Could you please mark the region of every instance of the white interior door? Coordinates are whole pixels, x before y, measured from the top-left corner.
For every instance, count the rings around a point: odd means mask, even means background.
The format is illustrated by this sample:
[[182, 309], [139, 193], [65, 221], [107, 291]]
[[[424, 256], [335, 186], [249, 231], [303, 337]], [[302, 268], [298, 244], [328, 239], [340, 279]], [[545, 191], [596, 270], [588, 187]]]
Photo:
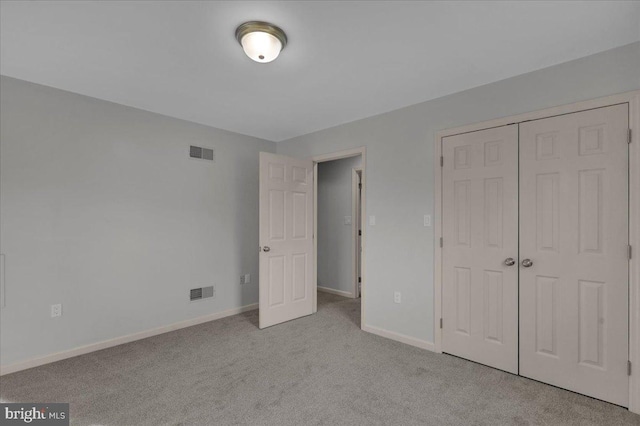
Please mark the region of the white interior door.
[[313, 161], [301, 160], [268, 153], [260, 153], [260, 192], [259, 211], [260, 215], [259, 296], [259, 327], [263, 328], [311, 314], [313, 309], [313, 294], [315, 290], [312, 278], [315, 260], [313, 254]]
[[520, 204], [520, 374], [538, 380], [628, 407], [629, 385], [627, 371], [628, 347], [628, 104], [614, 106], [523, 123], [520, 127]]
[[518, 133], [517, 124], [443, 138], [443, 255], [442, 288], [443, 316], [442, 347], [445, 352], [518, 374], [518, 266]]

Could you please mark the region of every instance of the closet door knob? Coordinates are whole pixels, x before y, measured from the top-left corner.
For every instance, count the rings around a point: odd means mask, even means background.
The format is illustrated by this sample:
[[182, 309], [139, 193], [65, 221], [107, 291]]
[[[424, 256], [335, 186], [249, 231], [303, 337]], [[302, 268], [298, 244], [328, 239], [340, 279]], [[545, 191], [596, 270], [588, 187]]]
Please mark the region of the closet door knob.
[[505, 259], [504, 264], [507, 266], [512, 266], [516, 263], [514, 259], [510, 257], [510, 258]]
[[533, 262], [529, 259], [524, 259], [522, 262], [522, 266], [527, 268], [532, 266], [533, 264]]
[[264, 252], [268, 252], [270, 251], [270, 247], [266, 246], [264, 246], [263, 249]]

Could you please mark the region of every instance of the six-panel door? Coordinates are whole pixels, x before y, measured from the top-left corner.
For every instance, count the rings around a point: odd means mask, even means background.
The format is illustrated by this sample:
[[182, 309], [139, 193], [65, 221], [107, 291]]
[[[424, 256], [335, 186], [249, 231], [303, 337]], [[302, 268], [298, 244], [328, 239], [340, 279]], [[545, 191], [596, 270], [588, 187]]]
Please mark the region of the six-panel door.
[[313, 253], [313, 166], [311, 161], [295, 159], [268, 153], [260, 153], [260, 201], [259, 312], [259, 327], [263, 328], [311, 314], [313, 307]]
[[628, 340], [628, 104], [613, 106], [523, 123], [520, 127], [520, 251], [522, 260], [529, 259], [532, 264], [528, 268], [520, 264], [520, 374], [538, 380], [621, 405], [628, 406], [629, 385], [627, 372]]
[[518, 260], [518, 135], [517, 124], [448, 137], [443, 139], [443, 269], [443, 322], [442, 343], [443, 351], [513, 373], [518, 373], [518, 268], [516, 264], [507, 265], [506, 259]]

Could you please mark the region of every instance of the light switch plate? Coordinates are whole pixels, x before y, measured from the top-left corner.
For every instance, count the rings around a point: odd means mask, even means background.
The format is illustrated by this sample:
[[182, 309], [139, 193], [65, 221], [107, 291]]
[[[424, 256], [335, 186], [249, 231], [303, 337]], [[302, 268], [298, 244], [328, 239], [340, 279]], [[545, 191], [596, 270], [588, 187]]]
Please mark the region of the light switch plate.
[[51, 318], [63, 316], [62, 315], [62, 304], [53, 304], [55, 305], [51, 305]]
[[244, 277], [244, 284], [247, 284], [251, 282], [251, 275], [249, 274], [245, 274]]
[[351, 225], [352, 223], [352, 217], [350, 216], [345, 216], [344, 219], [344, 225]]
[[369, 225], [371, 226], [375, 226], [376, 222], [376, 217], [374, 216], [369, 216]]
[[430, 227], [431, 225], [431, 215], [424, 215], [424, 226], [426, 227]]

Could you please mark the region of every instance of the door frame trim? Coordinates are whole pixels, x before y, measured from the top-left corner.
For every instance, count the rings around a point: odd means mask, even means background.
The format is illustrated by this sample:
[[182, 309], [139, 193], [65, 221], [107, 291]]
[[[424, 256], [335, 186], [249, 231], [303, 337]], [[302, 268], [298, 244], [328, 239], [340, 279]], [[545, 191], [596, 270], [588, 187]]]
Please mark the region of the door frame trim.
[[583, 101], [457, 127], [436, 132], [434, 140], [434, 274], [434, 315], [433, 319], [435, 352], [442, 353], [442, 331], [439, 327], [439, 322], [442, 317], [442, 249], [439, 243], [442, 233], [442, 168], [438, 165], [442, 152], [442, 141], [445, 137], [534, 120], [572, 113], [624, 103], [629, 103], [629, 124], [633, 139], [629, 147], [629, 242], [633, 247], [635, 252], [629, 263], [629, 359], [634, 367], [629, 383], [629, 411], [640, 414], [640, 90], [636, 90], [595, 99]]
[[[359, 253], [359, 247], [358, 243], [359, 239], [358, 230], [359, 230], [357, 217], [358, 213], [358, 209], [362, 210], [361, 201], [358, 196], [359, 192], [358, 184], [361, 180], [358, 173], [362, 174], [362, 167], [360, 166], [352, 168], [351, 179], [351, 193], [352, 229], [352, 246], [353, 260], [352, 265], [353, 285], [352, 298], [359, 298], [359, 293], [358, 289], [359, 285], [358, 278], [358, 264], [360, 261], [361, 253]], [[361, 266], [359, 270], [363, 270]], [[362, 222], [360, 219], [360, 225]], [[362, 225], [360, 227], [361, 230]]]
[[[360, 328], [365, 324], [365, 312], [366, 262], [366, 233], [364, 227], [366, 215], [366, 146], [359, 147], [330, 153], [316, 155], [309, 158], [313, 161], [314, 194], [313, 201], [313, 217], [314, 225], [313, 257], [314, 261], [313, 270], [313, 286], [315, 290], [313, 293], [313, 313], [317, 313], [317, 216], [317, 201], [318, 167], [318, 163], [354, 157], [361, 156], [361, 164], [359, 168], [362, 172], [361, 181], [362, 185], [361, 200], [361, 209], [360, 216], [363, 229], [361, 243], [362, 249], [360, 263], [361, 261], [361, 317]], [[352, 217], [352, 229], [357, 226]], [[354, 262], [353, 268], [354, 277], [357, 273]], [[353, 205], [353, 192], [352, 194], [352, 207]]]

